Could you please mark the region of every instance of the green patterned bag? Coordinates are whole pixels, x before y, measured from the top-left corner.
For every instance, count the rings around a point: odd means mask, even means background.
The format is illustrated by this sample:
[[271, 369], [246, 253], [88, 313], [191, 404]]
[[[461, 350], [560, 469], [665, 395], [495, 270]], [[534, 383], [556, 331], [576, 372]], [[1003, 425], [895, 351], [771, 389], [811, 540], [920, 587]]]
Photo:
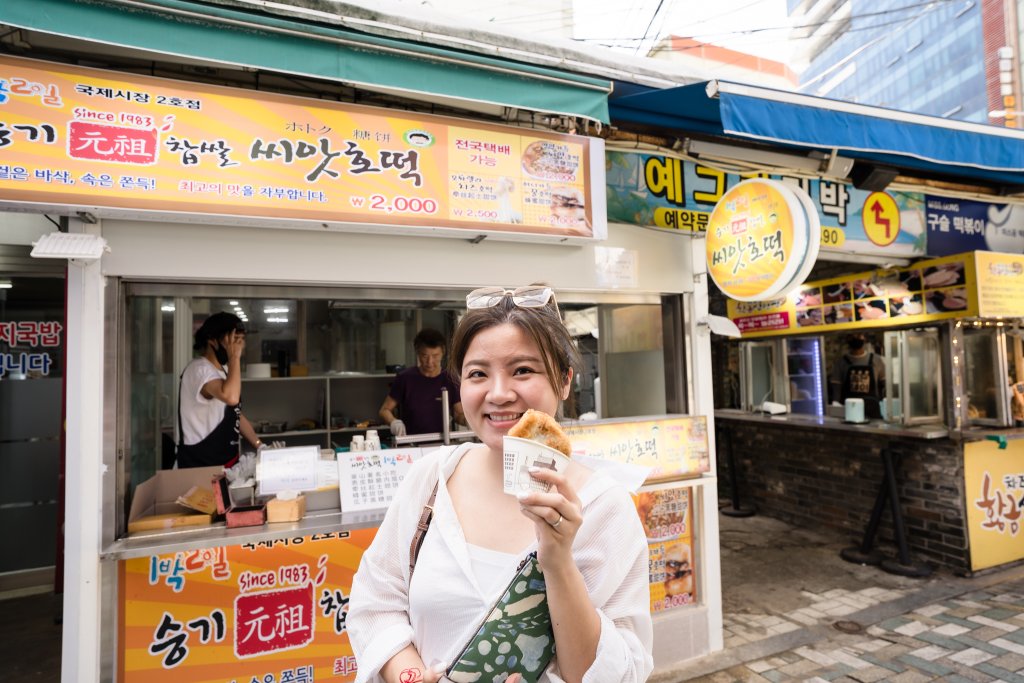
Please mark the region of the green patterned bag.
[[455, 683], [501, 683], [507, 674], [520, 673], [525, 683], [535, 683], [554, 655], [554, 638], [547, 603], [544, 578], [535, 554], [531, 553], [522, 563], [517, 573], [489, 613], [482, 625], [445, 673]]

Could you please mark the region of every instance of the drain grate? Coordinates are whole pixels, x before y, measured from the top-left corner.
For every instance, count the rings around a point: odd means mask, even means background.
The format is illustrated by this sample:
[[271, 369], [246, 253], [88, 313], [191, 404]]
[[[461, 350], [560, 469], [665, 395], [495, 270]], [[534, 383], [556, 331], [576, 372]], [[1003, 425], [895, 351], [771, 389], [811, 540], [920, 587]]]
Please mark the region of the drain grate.
[[863, 625], [857, 622], [849, 620], [841, 620], [833, 623], [832, 626], [839, 631], [849, 634], [854, 634], [863, 633], [865, 629]]

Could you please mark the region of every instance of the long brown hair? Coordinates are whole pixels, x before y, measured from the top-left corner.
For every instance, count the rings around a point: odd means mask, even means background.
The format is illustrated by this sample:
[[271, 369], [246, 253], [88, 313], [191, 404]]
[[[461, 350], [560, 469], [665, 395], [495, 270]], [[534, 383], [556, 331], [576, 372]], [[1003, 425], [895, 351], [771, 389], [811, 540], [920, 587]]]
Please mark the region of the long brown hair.
[[[561, 396], [571, 369], [578, 374], [582, 365], [576, 344], [561, 318], [554, 294], [545, 306], [536, 308], [526, 308], [515, 305], [511, 297], [506, 295], [493, 307], [468, 310], [459, 322], [452, 339], [448, 362], [448, 372], [457, 381], [461, 380], [461, 371], [468, 348], [475, 337], [484, 330], [503, 324], [510, 324], [517, 327], [536, 344], [542, 355], [546, 377], [557, 397]], [[564, 404], [570, 413], [575, 409], [572, 390]]]

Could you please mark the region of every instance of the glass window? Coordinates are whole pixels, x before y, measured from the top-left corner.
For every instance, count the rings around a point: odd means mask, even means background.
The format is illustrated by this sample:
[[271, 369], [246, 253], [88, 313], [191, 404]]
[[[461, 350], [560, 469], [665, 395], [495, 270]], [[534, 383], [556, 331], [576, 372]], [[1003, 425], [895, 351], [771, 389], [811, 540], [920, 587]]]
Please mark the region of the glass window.
[[999, 378], [999, 354], [997, 330], [990, 328], [965, 328], [964, 333], [964, 363], [965, 397], [967, 402], [968, 418], [969, 423], [982, 424], [1003, 424], [1005, 417], [1002, 388]]

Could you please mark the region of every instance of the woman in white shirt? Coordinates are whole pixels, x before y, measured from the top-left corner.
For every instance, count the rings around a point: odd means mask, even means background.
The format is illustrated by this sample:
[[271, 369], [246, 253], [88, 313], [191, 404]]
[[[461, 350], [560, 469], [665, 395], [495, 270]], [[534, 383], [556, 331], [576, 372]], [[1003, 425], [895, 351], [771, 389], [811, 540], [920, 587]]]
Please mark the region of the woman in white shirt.
[[[552, 484], [550, 491], [511, 496], [503, 493], [502, 438], [529, 407], [555, 416], [568, 395], [579, 356], [549, 287], [532, 286], [510, 291], [499, 288], [476, 289], [467, 296], [467, 311], [453, 337], [448, 370], [461, 381], [461, 396], [466, 419], [481, 443], [443, 448], [419, 460], [404, 481], [354, 579], [346, 624], [358, 666], [356, 683], [435, 683], [474, 633], [522, 561], [533, 550], [543, 570], [557, 654], [539, 680], [573, 683], [643, 683], [651, 672], [652, 625], [649, 610], [648, 550], [642, 526], [628, 492], [610, 478], [573, 462], [563, 475], [545, 469], [531, 473], [535, 479]], [[423, 508], [436, 485], [433, 517], [412, 570], [410, 548]], [[481, 672], [477, 683], [505, 683], [508, 671]]]

